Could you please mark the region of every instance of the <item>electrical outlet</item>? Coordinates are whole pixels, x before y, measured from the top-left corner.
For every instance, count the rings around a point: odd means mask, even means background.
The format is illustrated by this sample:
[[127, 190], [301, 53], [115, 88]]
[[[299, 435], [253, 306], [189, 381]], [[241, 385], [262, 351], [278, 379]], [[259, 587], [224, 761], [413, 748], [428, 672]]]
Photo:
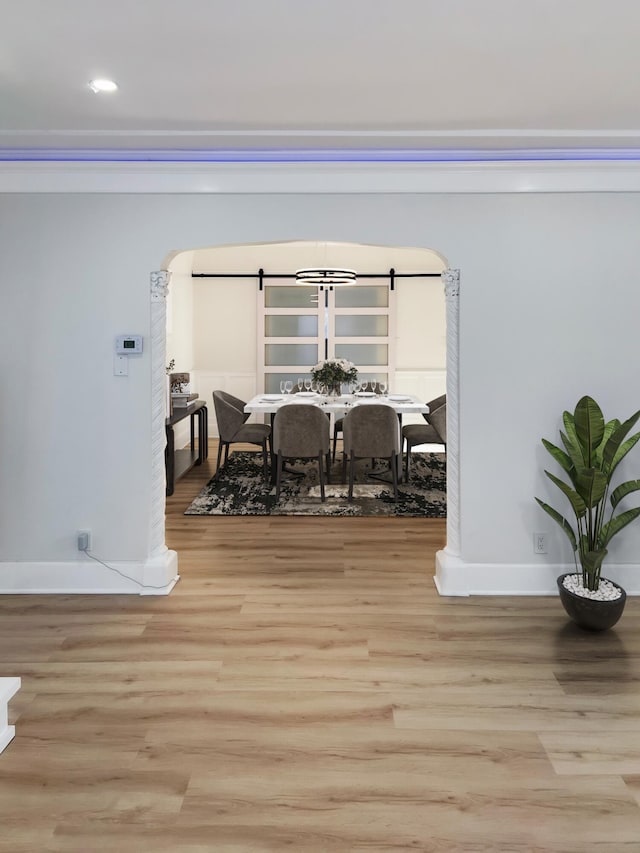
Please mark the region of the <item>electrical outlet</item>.
[[534, 534], [534, 553], [539, 554], [547, 554], [547, 534], [544, 532], [538, 532]]
[[91, 551], [91, 529], [82, 529], [77, 531], [77, 546], [79, 551]]

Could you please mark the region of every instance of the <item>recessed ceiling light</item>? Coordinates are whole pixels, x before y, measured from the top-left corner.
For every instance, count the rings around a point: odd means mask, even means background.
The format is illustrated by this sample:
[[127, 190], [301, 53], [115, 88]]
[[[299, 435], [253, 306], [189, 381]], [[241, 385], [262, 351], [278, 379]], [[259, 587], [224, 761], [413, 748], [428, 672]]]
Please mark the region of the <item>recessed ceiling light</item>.
[[94, 93], [107, 92], [113, 92], [118, 89], [118, 85], [114, 81], [107, 79], [94, 79], [89, 82], [89, 87]]

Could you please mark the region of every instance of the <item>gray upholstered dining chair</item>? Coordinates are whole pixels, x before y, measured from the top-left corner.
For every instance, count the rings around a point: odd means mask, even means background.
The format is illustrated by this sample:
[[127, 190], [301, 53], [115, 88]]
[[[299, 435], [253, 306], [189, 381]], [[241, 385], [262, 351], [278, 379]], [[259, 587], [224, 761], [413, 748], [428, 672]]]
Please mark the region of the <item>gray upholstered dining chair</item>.
[[213, 398], [219, 434], [219, 443], [216, 470], [219, 470], [223, 447], [225, 452], [224, 465], [228, 462], [229, 448], [232, 443], [247, 443], [259, 445], [262, 449], [265, 481], [268, 477], [268, 463], [267, 448], [271, 434], [271, 427], [267, 425], [246, 423], [250, 415], [244, 412], [245, 403], [232, 395], [217, 389], [213, 394]]
[[349, 463], [349, 480], [348, 501], [353, 499], [354, 474], [355, 462], [358, 458], [388, 459], [392, 478], [394, 499], [397, 503], [398, 495], [398, 473], [401, 457], [400, 427], [397, 415], [392, 407], [384, 404], [367, 404], [354, 407], [345, 417], [343, 423], [343, 482], [345, 478], [347, 462]]
[[[343, 431], [343, 424], [344, 418], [340, 418], [334, 420], [333, 436], [332, 459], [335, 463], [338, 437]], [[368, 381], [363, 391], [368, 392], [381, 393], [381, 391], [379, 383], [374, 381]]]
[[430, 413], [422, 415], [426, 424], [410, 424], [403, 427], [402, 432], [403, 442], [406, 442], [405, 470], [405, 482], [409, 482], [411, 453], [412, 447], [423, 444], [443, 444], [446, 452], [446, 393], [428, 402]]
[[330, 433], [329, 420], [324, 412], [316, 406], [304, 404], [285, 405], [276, 412], [273, 425], [272, 450], [276, 458], [276, 502], [280, 498], [281, 479], [284, 459], [318, 459], [321, 501], [325, 502], [325, 463], [327, 483], [329, 479]]
[[343, 433], [343, 429], [344, 417], [340, 418], [336, 418], [334, 422], [333, 432], [332, 453], [332, 461], [335, 463], [337, 446], [338, 436]]

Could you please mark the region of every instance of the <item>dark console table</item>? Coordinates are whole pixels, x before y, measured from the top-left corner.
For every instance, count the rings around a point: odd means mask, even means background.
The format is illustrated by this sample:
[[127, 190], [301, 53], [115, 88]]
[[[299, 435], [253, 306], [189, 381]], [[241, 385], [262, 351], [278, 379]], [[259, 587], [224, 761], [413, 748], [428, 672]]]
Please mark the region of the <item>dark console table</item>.
[[[165, 458], [166, 480], [166, 496], [173, 495], [175, 482], [186, 473], [195, 465], [199, 465], [208, 457], [208, 410], [205, 402], [197, 399], [192, 405], [182, 408], [174, 408], [173, 414], [166, 419], [166, 439]], [[190, 418], [190, 447], [182, 449], [175, 450], [174, 426], [188, 417]], [[197, 448], [196, 443], [195, 423], [196, 418], [198, 423], [197, 440]]]

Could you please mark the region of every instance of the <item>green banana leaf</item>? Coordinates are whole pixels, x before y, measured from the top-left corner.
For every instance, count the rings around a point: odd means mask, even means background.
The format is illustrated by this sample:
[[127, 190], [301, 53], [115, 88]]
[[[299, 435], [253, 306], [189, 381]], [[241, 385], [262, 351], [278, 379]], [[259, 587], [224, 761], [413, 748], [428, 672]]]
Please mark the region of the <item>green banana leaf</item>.
[[587, 505], [582, 496], [563, 481], [545, 469], [545, 473], [550, 480], [562, 491], [569, 500], [573, 510], [577, 518], [584, 516], [587, 510]]
[[609, 479], [603, 472], [595, 468], [584, 468], [576, 471], [576, 491], [584, 502], [588, 508], [592, 508], [598, 504], [605, 495], [608, 487]]
[[585, 463], [583, 451], [578, 442], [577, 437], [566, 434], [562, 431], [560, 431], [560, 435], [568, 455], [572, 462], [574, 468], [584, 467]]
[[628, 510], [613, 518], [603, 525], [599, 540], [599, 544], [603, 547], [607, 545], [616, 534], [640, 515], [640, 506], [632, 509]]
[[611, 476], [620, 462], [635, 445], [640, 439], [640, 433], [636, 433], [621, 444], [618, 449], [612, 461], [608, 470], [609, 476]]
[[550, 517], [556, 521], [566, 534], [572, 546], [574, 553], [577, 549], [577, 544], [575, 535], [573, 529], [567, 520], [563, 517], [552, 507], [540, 499], [536, 497], [535, 500]]
[[586, 533], [580, 536], [578, 542], [578, 550], [580, 555], [585, 553], [592, 549], [592, 544], [589, 539]]
[[576, 467], [584, 466], [587, 463], [584, 455], [584, 449], [581, 444], [576, 431], [574, 416], [566, 410], [563, 414], [563, 422], [566, 432], [560, 430], [560, 434], [564, 445], [569, 455], [572, 459]]
[[593, 590], [598, 589], [602, 563], [608, 552], [605, 548], [598, 550], [587, 550], [581, 554], [581, 564], [583, 571], [583, 575], [586, 575], [587, 584], [587, 588]]
[[616, 429], [610, 437], [603, 451], [603, 467], [611, 474], [614, 470], [613, 465], [613, 461], [616, 456], [620, 446], [628, 434], [640, 417], [640, 409]]
[[574, 464], [568, 454], [550, 442], [543, 438], [542, 443], [543, 445], [563, 469], [566, 473], [571, 474], [572, 469], [574, 468]]
[[568, 411], [564, 411], [562, 417], [567, 436], [573, 445], [582, 451], [582, 447], [576, 432], [574, 415]]
[[620, 501], [627, 495], [635, 491], [640, 490], [640, 480], [630, 480], [618, 486], [612, 493], [610, 497], [611, 505], [614, 510]]
[[620, 426], [620, 421], [617, 419], [613, 419], [606, 423], [605, 426], [603, 438], [601, 443], [596, 452], [595, 459], [595, 466], [603, 470], [603, 455], [604, 449], [611, 435], [613, 434], [614, 430]]
[[602, 441], [604, 435], [605, 423], [603, 414], [599, 406], [594, 399], [588, 396], [584, 396], [578, 401], [574, 414], [576, 433], [581, 446], [586, 450], [587, 455], [585, 459], [586, 467], [592, 467], [594, 454]]

